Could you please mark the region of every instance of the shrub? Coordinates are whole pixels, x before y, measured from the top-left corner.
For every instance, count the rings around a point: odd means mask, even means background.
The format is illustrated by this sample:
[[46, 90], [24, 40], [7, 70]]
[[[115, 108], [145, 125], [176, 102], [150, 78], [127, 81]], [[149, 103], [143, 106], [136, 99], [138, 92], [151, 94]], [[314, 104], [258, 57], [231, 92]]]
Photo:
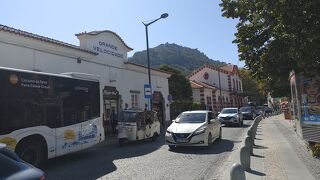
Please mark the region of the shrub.
[[195, 102], [189, 101], [174, 101], [170, 106], [170, 115], [171, 119], [173, 119], [177, 117], [180, 113], [184, 111], [197, 110], [203, 110], [204, 108], [203, 104]]
[[309, 143], [309, 147], [311, 151], [313, 156], [319, 158], [320, 158], [320, 143]]

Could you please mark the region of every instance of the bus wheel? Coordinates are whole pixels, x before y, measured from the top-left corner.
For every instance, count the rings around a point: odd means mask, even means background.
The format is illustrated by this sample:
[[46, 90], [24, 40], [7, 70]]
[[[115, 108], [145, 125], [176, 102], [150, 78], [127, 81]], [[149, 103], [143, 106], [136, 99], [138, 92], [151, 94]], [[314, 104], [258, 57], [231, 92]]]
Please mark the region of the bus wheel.
[[43, 144], [38, 142], [38, 143], [31, 141], [27, 140], [22, 142], [19, 144], [16, 150], [17, 153], [20, 158], [25, 161], [33, 165], [34, 166], [39, 167], [45, 162], [46, 158], [46, 154], [44, 151], [45, 148], [43, 148], [44, 146]]
[[152, 141], [155, 142], [158, 136], [158, 133], [154, 133], [154, 135], [152, 137]]

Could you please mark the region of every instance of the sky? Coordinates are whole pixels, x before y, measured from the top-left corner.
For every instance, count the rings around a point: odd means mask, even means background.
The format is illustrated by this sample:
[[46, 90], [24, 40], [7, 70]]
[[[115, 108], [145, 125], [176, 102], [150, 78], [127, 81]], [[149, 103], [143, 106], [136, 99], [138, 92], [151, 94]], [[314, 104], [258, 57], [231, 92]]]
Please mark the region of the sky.
[[79, 46], [79, 41], [74, 35], [78, 33], [86, 31], [88, 32], [98, 30], [110, 30], [118, 34], [128, 46], [135, 49], [128, 54], [129, 58], [137, 51], [141, 51], [146, 49], [145, 26], [141, 23], [156, 19], [163, 13], [167, 13], [170, 15], [165, 19], [161, 19], [148, 27], [149, 37], [149, 47], [151, 48], [167, 42], [199, 50], [208, 56], [209, 58], [237, 65], [241, 67], [244, 66], [244, 62], [239, 62], [238, 58], [237, 45], [233, 43], [237, 20], [229, 19], [221, 16], [221, 7], [219, 7], [220, 0], [89, 0], [53, 0], [49, 1], [37, 0], [16, 0], [10, 1], [4, 0], [0, 0], [0, 24], [37, 34]]

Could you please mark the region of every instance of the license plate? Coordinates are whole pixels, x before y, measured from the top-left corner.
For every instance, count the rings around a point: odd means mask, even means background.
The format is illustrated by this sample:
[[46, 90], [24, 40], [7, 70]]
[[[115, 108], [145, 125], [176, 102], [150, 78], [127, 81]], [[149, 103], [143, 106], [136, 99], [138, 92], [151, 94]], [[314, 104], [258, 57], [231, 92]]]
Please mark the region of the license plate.
[[177, 139], [177, 142], [184, 143], [188, 142], [188, 139]]

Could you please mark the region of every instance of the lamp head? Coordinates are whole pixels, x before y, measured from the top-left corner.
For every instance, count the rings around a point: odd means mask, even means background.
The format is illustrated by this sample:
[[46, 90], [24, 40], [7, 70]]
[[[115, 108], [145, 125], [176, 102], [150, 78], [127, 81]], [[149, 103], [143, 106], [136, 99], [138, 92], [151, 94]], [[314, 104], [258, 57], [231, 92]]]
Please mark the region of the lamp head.
[[160, 18], [164, 18], [163, 19], [168, 17], [168, 13], [163, 13]]

